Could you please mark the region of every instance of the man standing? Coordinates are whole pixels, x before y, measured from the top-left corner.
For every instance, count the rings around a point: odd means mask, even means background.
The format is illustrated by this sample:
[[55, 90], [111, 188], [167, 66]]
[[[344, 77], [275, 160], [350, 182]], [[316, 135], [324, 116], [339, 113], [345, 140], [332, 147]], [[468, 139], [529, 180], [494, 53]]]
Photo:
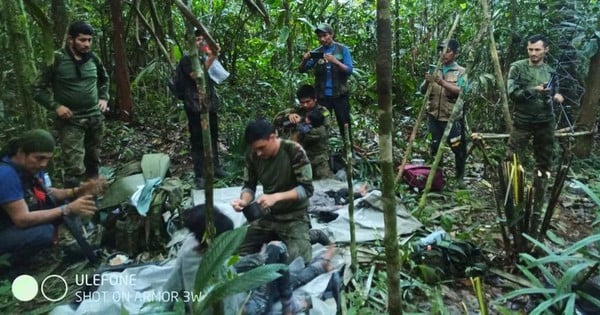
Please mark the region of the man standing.
[[[188, 120], [188, 125], [190, 136], [191, 148], [195, 179], [194, 181], [196, 188], [203, 189], [205, 184], [204, 177], [204, 153], [202, 131], [200, 115], [199, 97], [196, 80], [196, 73], [193, 72], [192, 61], [189, 55], [185, 55], [180, 61], [178, 71], [182, 71], [184, 83], [184, 105]], [[220, 167], [218, 156], [218, 120], [217, 111], [219, 104], [219, 99], [215, 89], [216, 82], [209, 76], [207, 76], [206, 85], [206, 97], [209, 117], [211, 138], [215, 176], [220, 177], [226, 177], [225, 173]], [[207, 71], [217, 60], [218, 52], [214, 53], [212, 52], [204, 39], [200, 30], [195, 30], [196, 42], [196, 48], [200, 57], [200, 63]]]
[[529, 38], [527, 46], [528, 59], [519, 60], [511, 64], [507, 82], [507, 92], [514, 105], [513, 116], [513, 128], [509, 140], [506, 159], [512, 160], [513, 154], [522, 153], [531, 138], [533, 138], [533, 148], [538, 176], [544, 175], [549, 178], [554, 154], [554, 138], [555, 120], [552, 101], [561, 103], [565, 100], [562, 95], [557, 92], [559, 87], [554, 69], [544, 62], [545, 56], [549, 50], [547, 37], [541, 35], [535, 35]]
[[94, 29], [88, 24], [80, 20], [69, 25], [67, 41], [65, 48], [55, 52], [53, 65], [46, 67], [41, 73], [35, 84], [35, 98], [38, 102], [49, 110], [55, 111], [57, 115], [57, 126], [60, 136], [65, 175], [64, 181], [65, 187], [76, 187], [83, 176], [88, 179], [97, 177], [100, 163], [100, 146], [103, 138], [104, 126], [102, 113], [108, 110], [107, 104], [109, 97], [109, 82], [107, 73], [99, 58], [90, 50]]
[[[455, 62], [458, 52], [459, 45], [458, 41], [454, 39], [450, 39], [447, 43], [443, 42], [438, 45], [438, 50], [440, 54], [442, 63], [442, 69], [436, 73], [435, 69], [425, 74], [425, 79], [420, 88], [422, 93], [426, 91], [431, 83], [431, 90], [427, 104], [428, 122], [428, 129], [431, 134], [430, 154], [431, 158], [435, 157], [446, 126], [462, 88], [465, 86], [463, 75], [466, 70]], [[464, 125], [464, 108], [462, 113], [460, 113], [459, 118], [455, 120], [450, 134], [447, 141], [455, 156], [455, 167], [456, 177], [458, 181], [462, 180], [464, 174], [466, 161], [466, 143]]]
[[[305, 152], [298, 143], [276, 137], [273, 126], [265, 120], [260, 119], [250, 122], [245, 128], [245, 141], [251, 148], [246, 157], [246, 166], [244, 174], [244, 182], [240, 198], [232, 201], [233, 208], [238, 212], [253, 201], [259, 205], [264, 215], [250, 225], [244, 241], [238, 250], [241, 256], [258, 252], [264, 244], [274, 240], [282, 241], [287, 247], [289, 254], [288, 263], [300, 255], [306, 262], [310, 262], [312, 257], [309, 230], [310, 223], [308, 213], [309, 198], [313, 195], [312, 174], [310, 164]], [[264, 194], [255, 199], [255, 194], [258, 182], [262, 183]]]
[[52, 156], [55, 143], [51, 133], [41, 129], [37, 129], [26, 132], [19, 137], [10, 140], [0, 153], [0, 240], [0, 255], [10, 252], [16, 260], [25, 260], [38, 253], [40, 249], [50, 247], [58, 241], [56, 227], [63, 217], [71, 214], [88, 216], [93, 215], [97, 209], [92, 195], [101, 193], [105, 185], [105, 181], [101, 179], [95, 179], [85, 183], [76, 188], [66, 189], [50, 188], [44, 170]]
[[315, 81], [314, 85], [317, 92], [318, 103], [335, 112], [336, 120], [343, 140], [345, 136], [344, 125], [348, 125], [350, 144], [352, 146], [351, 118], [350, 114], [349, 95], [348, 78], [352, 74], [353, 68], [352, 60], [349, 49], [345, 46], [333, 40], [334, 34], [332, 27], [328, 24], [322, 23], [314, 30], [321, 45], [313, 51], [305, 53], [299, 67], [300, 72], [305, 72], [310, 69], [314, 69]]
[[[300, 105], [300, 108], [289, 108], [277, 114], [274, 121], [275, 126], [283, 130], [291, 128], [295, 136], [291, 140], [297, 140], [303, 147], [311, 163], [313, 178], [317, 179], [331, 177], [332, 173], [329, 164], [329, 136], [328, 138], [329, 126], [328, 111], [323, 107], [317, 104], [316, 90], [310, 85], [302, 85], [297, 90], [296, 95]], [[310, 119], [311, 114], [317, 119]]]

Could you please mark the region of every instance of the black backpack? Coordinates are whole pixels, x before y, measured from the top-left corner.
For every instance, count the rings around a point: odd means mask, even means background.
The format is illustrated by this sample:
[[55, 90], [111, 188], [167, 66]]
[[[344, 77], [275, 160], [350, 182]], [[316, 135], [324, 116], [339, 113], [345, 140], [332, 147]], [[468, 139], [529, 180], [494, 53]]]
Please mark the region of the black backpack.
[[410, 256], [411, 260], [417, 264], [418, 272], [425, 282], [437, 282], [441, 280], [478, 276], [484, 275], [487, 268], [485, 258], [480, 248], [470, 242], [443, 239], [439, 240], [432, 244], [421, 246], [416, 246], [415, 250]]

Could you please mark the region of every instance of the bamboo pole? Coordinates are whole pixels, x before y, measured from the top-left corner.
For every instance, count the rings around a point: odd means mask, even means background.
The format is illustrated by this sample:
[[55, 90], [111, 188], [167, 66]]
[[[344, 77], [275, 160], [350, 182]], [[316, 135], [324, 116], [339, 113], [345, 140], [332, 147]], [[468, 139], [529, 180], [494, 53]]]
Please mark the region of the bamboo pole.
[[[472, 133], [470, 138], [474, 140], [481, 139], [498, 140], [502, 139], [506, 139], [510, 137], [510, 134], [498, 133]], [[594, 131], [585, 131], [569, 132], [565, 132], [561, 130], [555, 130], [555, 137], [573, 137], [586, 136], [591, 135], [595, 133]]]
[[488, 28], [490, 50], [490, 54], [492, 58], [495, 73], [496, 77], [497, 86], [499, 90], [502, 102], [502, 110], [505, 123], [506, 127], [506, 130], [511, 131], [512, 129], [512, 121], [508, 102], [508, 98], [505, 84], [500, 64], [495, 41], [494, 34], [494, 29], [491, 18], [489, 10], [489, 5], [487, 0], [481, 0], [482, 10], [483, 8], [484, 25]]

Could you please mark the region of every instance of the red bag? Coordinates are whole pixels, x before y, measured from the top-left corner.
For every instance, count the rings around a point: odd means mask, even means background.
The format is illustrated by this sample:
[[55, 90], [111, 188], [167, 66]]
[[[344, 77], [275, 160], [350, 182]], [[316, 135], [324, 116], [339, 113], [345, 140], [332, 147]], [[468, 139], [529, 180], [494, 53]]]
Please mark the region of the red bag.
[[[412, 165], [410, 164], [405, 166], [403, 173], [403, 178], [406, 183], [411, 187], [417, 187], [420, 191], [424, 189], [429, 175], [431, 170], [430, 166], [420, 165]], [[441, 169], [438, 168], [434, 177], [433, 182], [431, 187], [431, 191], [439, 191], [443, 189], [444, 183], [443, 175]]]

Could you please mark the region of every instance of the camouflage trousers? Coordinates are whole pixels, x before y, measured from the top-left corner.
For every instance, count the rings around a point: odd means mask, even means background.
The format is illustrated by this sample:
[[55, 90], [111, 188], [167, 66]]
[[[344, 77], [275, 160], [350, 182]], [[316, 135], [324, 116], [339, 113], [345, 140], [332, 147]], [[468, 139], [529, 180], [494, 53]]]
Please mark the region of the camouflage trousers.
[[260, 251], [263, 245], [275, 240], [281, 241], [287, 246], [288, 252], [288, 261], [285, 263], [290, 263], [297, 257], [302, 257], [306, 263], [310, 262], [312, 258], [312, 249], [309, 236], [309, 220], [307, 212], [300, 212], [295, 219], [285, 220], [278, 220], [272, 215], [266, 215], [250, 224], [247, 233], [243, 242], [238, 249], [239, 255], [248, 255], [256, 253]]
[[506, 157], [507, 160], [512, 160], [513, 154], [517, 154], [520, 161], [524, 163], [527, 156], [523, 155], [530, 139], [533, 138], [533, 153], [535, 160], [536, 168], [543, 172], [551, 170], [554, 156], [555, 136], [554, 137], [555, 123], [553, 122], [547, 122], [545, 123], [533, 123], [526, 125], [514, 125], [513, 130], [510, 135]]
[[329, 178], [333, 176], [333, 174], [329, 165], [329, 155], [321, 155], [314, 157], [309, 157], [310, 162], [311, 160], [311, 164], [313, 179], [318, 179]]
[[66, 185], [77, 185], [77, 182], [83, 177], [90, 178], [98, 176], [98, 172], [100, 164], [100, 146], [102, 142], [104, 131], [103, 115], [94, 117], [80, 118], [73, 118], [69, 120], [57, 119], [57, 127], [59, 134], [59, 139], [62, 151], [61, 159], [64, 169], [64, 180]]

